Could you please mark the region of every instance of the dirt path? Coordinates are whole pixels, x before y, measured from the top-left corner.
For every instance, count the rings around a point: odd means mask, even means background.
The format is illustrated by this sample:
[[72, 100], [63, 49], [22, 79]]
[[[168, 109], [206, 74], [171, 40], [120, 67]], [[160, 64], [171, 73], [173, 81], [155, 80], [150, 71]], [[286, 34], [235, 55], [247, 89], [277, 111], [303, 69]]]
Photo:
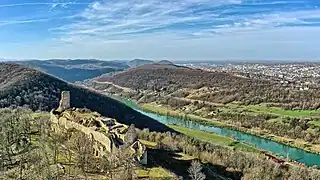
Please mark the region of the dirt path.
[[[167, 94], [169, 95], [165, 95], [171, 98], [178, 99], [186, 101], [193, 103], [197, 101], [198, 103], [202, 103], [205, 104], [219, 107], [223, 107], [224, 105], [225, 104], [217, 103], [216, 103], [205, 101], [192, 99], [180, 97], [175, 97], [170, 94]], [[95, 83], [102, 84], [106, 84], [111, 85], [117, 88], [121, 89], [125, 92], [130, 92], [135, 91], [129, 88], [125, 87], [115, 84], [112, 82], [110, 82], [106, 81], [102, 82], [94, 80]]]
[[102, 82], [94, 80], [93, 82], [100, 84], [107, 84], [112, 85], [117, 88], [121, 89], [125, 92], [129, 92], [134, 91], [132, 89], [125, 87], [117, 85], [111, 82], [106, 81]]
[[221, 107], [225, 106], [224, 104], [218, 103], [209, 102], [207, 101], [197, 100], [186, 98], [179, 97], [175, 97], [168, 95], [173, 98], [182, 100], [187, 101], [193, 103], [197, 101], [199, 103], [201, 103], [209, 105]]

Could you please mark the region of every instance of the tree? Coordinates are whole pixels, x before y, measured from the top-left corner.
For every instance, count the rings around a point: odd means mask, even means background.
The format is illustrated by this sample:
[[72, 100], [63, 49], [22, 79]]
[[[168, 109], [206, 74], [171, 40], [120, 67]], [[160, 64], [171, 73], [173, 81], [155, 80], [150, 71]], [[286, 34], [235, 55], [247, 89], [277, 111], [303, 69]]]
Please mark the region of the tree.
[[94, 162], [95, 161], [93, 153], [94, 152], [93, 143], [92, 139], [83, 133], [79, 132], [76, 132], [73, 134], [74, 138], [75, 138], [73, 143], [74, 149], [76, 153], [76, 159], [77, 165], [82, 171], [86, 178], [87, 180], [87, 172], [91, 170], [92, 169], [92, 165]]
[[99, 167], [101, 168], [100, 170], [105, 173], [112, 179], [117, 179], [121, 180], [122, 179], [126, 180], [133, 179], [134, 169], [137, 164], [136, 163], [132, 155], [133, 154], [127, 153], [123, 150], [114, 150], [113, 152], [105, 156], [103, 156], [99, 162], [100, 163]]
[[206, 177], [204, 173], [200, 171], [202, 171], [202, 169], [201, 165], [199, 161], [195, 160], [196, 161], [192, 161], [190, 168], [188, 169], [189, 175], [192, 179], [193, 180], [202, 180], [206, 179]]

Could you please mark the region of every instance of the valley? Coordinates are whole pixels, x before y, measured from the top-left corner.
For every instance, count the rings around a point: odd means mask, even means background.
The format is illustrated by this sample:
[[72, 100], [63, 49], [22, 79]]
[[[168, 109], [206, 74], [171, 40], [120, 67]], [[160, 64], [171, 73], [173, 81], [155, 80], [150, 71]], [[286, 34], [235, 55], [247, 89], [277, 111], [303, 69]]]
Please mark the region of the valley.
[[71, 82], [81, 81], [99, 76], [103, 74], [108, 73], [119, 71], [129, 68], [129, 66], [125, 62], [111, 61], [106, 61], [91, 59], [79, 59], [69, 60], [54, 59], [50, 60], [35, 60], [13, 61], [13, 62], [21, 65], [39, 70], [55, 76], [64, 80]]
[[320, 0], [41, 0], [0, 0], [0, 180], [320, 180], [320, 31]]
[[[309, 152], [319, 153], [319, 112], [306, 103], [310, 103], [305, 100], [303, 105], [294, 103], [297, 99], [289, 98], [295, 96], [300, 98], [306, 94], [314, 93], [313, 89], [309, 92], [293, 90], [289, 88], [283, 88], [272, 81], [248, 79], [233, 77], [238, 80], [235, 82], [230, 75], [222, 73], [206, 73], [200, 70], [193, 70], [176, 66], [160, 66], [153, 65], [149, 66], [144, 66], [133, 69], [107, 77], [92, 80], [88, 85], [107, 94], [114, 94], [131, 99], [140, 104], [140, 108], [147, 111], [169, 116], [182, 117], [206, 124], [237, 130], [269, 139], [295, 147], [303, 149]], [[258, 96], [251, 96], [240, 91], [242, 87], [236, 84], [239, 88], [240, 92], [236, 92], [236, 90], [232, 85], [233, 82], [238, 83], [242, 81], [245, 84], [251, 85], [252, 92], [247, 90], [248, 93], [255, 93], [266, 91], [260, 98], [264, 98], [257, 101], [249, 98]], [[230, 85], [223, 81], [217, 83], [215, 87], [206, 86], [199, 78], [206, 76], [218, 76], [219, 79], [224, 78], [229, 78]], [[203, 84], [199, 87], [189, 86], [193, 80], [196, 84], [197, 80]], [[313, 102], [317, 103], [317, 95], [308, 98], [313, 98]], [[220, 101], [229, 98], [228, 102]], [[287, 99], [280, 101], [279, 97]], [[173, 79], [179, 79], [179, 81], [173, 81]], [[131, 86], [131, 91], [127, 90]], [[203, 75], [199, 76], [196, 73]], [[289, 109], [292, 106], [296, 107]], [[282, 94], [281, 91], [286, 92]]]
[[[53, 178], [108, 179], [190, 179], [190, 169], [197, 168], [208, 179], [273, 179], [280, 178], [317, 179], [320, 175], [318, 167], [319, 155], [310, 152], [317, 152], [317, 130], [318, 117], [317, 110], [306, 104], [291, 104], [296, 110], [285, 108], [289, 100], [295, 101], [292, 97], [286, 100], [280, 100], [271, 106], [269, 100], [276, 100], [274, 95], [270, 95], [259, 104], [244, 92], [239, 93], [232, 102], [222, 102], [221, 99], [228, 98], [231, 94], [222, 91], [232, 90], [230, 84], [225, 82], [225, 78], [231, 82], [255, 85], [259, 83], [267, 85], [273, 82], [237, 79], [224, 73], [209, 75], [201, 70], [201, 77], [196, 69], [173, 65], [165, 61], [161, 64], [145, 65], [119, 72], [103, 75], [77, 84], [73, 84], [40, 71], [9, 63], [0, 63], [0, 104], [3, 111], [2, 116], [7, 117], [6, 113], [12, 114], [8, 118], [17, 116], [22, 123], [33, 122], [32, 128], [37, 131], [26, 132], [27, 137], [31, 137], [24, 146], [28, 147], [21, 155], [6, 150], [5, 141], [1, 142], [0, 157], [2, 164], [0, 171], [8, 179], [40, 177], [48, 176]], [[125, 131], [121, 126], [130, 128], [136, 138], [131, 148], [146, 147], [147, 163], [143, 164], [131, 160], [141, 156], [140, 152], [133, 157], [124, 152], [108, 152], [108, 138], [114, 138], [111, 142], [118, 144]], [[289, 134], [293, 126], [300, 126], [300, 133], [308, 134], [309, 142], [305, 139], [290, 139], [299, 131]], [[107, 128], [100, 119], [111, 119], [118, 123], [119, 131]], [[95, 139], [99, 139], [98, 144], [90, 146], [90, 141], [84, 142], [88, 134]], [[25, 137], [19, 137], [20, 129], [11, 129], [18, 142]], [[209, 80], [200, 85], [196, 83], [202, 76], [209, 76]], [[283, 139], [275, 139], [281, 136], [274, 132], [276, 128], [283, 129]], [[5, 140], [9, 129], [3, 128], [0, 135]], [[64, 100], [69, 98], [71, 104], [59, 102], [61, 93]], [[35, 158], [34, 164], [28, 159], [35, 155], [40, 155], [40, 159]], [[3, 127], [9, 127], [11, 121], [3, 120]], [[58, 129], [54, 122], [58, 122], [67, 133]], [[149, 71], [146, 77], [136, 71]], [[41, 121], [29, 119], [29, 113], [31, 117], [39, 117]], [[26, 126], [17, 120], [17, 128]], [[79, 146], [79, 142], [89, 144], [84, 148]], [[158, 77], [158, 68], [165, 76]], [[192, 84], [183, 83], [186, 77]], [[46, 169], [40, 172], [34, 170], [35, 168]], [[194, 77], [187, 76], [191, 70]], [[203, 98], [206, 93], [212, 98]], [[271, 130], [275, 123], [280, 125]], [[42, 120], [48, 126], [42, 127]], [[90, 155], [93, 149], [95, 157]], [[12, 156], [16, 161], [9, 161]], [[208, 86], [214, 82], [215, 87]], [[85, 136], [78, 132], [84, 131]], [[16, 113], [22, 108], [22, 113]], [[39, 160], [45, 157], [45, 161]], [[90, 163], [84, 159], [90, 159]], [[180, 75], [181, 71], [186, 74]], [[302, 148], [297, 149], [290, 146]]]

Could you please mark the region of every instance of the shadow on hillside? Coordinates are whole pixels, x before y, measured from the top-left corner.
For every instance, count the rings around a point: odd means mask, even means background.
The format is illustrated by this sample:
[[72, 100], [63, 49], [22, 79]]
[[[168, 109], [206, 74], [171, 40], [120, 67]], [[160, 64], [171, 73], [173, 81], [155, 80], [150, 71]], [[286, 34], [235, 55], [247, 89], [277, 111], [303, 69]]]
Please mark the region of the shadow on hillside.
[[[58, 107], [61, 94], [62, 91], [70, 91], [71, 97], [71, 107], [87, 108], [98, 112], [104, 116], [114, 118], [119, 122], [128, 125], [135, 124], [138, 129], [148, 128], [152, 131], [162, 132], [169, 131], [175, 132], [174, 130], [159, 122], [141, 114], [142, 113], [137, 112], [124, 104], [116, 100], [89, 89], [73, 85], [43, 72], [31, 69], [15, 64], [0, 63], [0, 108], [9, 107], [25, 106], [33, 110], [49, 111]], [[73, 75], [67, 74], [69, 76]]]
[[98, 112], [104, 116], [116, 119], [118, 122], [129, 125], [134, 123], [136, 127], [140, 129], [147, 128], [151, 131], [164, 132], [171, 131], [169, 132], [174, 132], [179, 135], [180, 133], [157, 121], [151, 118], [140, 113], [120, 102], [107, 96], [101, 94], [87, 89], [77, 87], [73, 87], [70, 89], [71, 93], [71, 107], [77, 107], [81, 108], [85, 107], [92, 110]]
[[[183, 177], [183, 179], [190, 179], [188, 171], [188, 169], [191, 165], [192, 160], [185, 160], [177, 159], [182, 157], [178, 154], [175, 153], [177, 152], [161, 149], [148, 149], [148, 163], [147, 167], [151, 168], [154, 167], [162, 167], [172, 172], [178, 176]], [[202, 163], [203, 171], [208, 179], [222, 179], [218, 177], [219, 175], [225, 178], [228, 178], [236, 180], [240, 180], [243, 174], [240, 172], [234, 172], [228, 171], [227, 172], [226, 167], [219, 165], [214, 165], [207, 163]]]

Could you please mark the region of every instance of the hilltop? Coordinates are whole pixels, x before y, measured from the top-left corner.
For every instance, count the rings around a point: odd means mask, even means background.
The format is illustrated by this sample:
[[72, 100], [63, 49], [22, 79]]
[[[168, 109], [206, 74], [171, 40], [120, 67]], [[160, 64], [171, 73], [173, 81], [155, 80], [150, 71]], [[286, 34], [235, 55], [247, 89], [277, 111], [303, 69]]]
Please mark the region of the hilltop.
[[266, 81], [254, 80], [230, 75], [230, 74], [218, 72], [209, 72], [198, 69], [194, 69], [187, 67], [169, 64], [151, 64], [149, 65], [145, 65], [135, 68], [130, 69], [120, 72], [114, 74], [110, 76], [105, 76], [99, 79], [95, 79], [100, 82], [108, 81], [118, 85], [134, 89], [151, 90], [156, 89], [154, 90], [166, 89], [167, 92], [173, 92], [181, 88], [185, 88], [198, 89], [204, 87], [210, 87], [225, 88], [223, 90], [233, 91], [237, 90], [243, 86], [242, 89], [247, 88], [247, 86], [255, 84], [266, 87], [272, 85], [272, 82]]
[[127, 63], [131, 68], [133, 68], [144, 65], [149, 64], [151, 64], [156, 63], [154, 61], [150, 60], [139, 59], [135, 59], [130, 61]]
[[14, 61], [15, 63], [23, 65], [27, 67], [34, 68], [55, 76], [67, 81], [71, 82], [80, 81], [87, 79], [93, 78], [103, 74], [117, 71], [127, 69], [129, 66], [125, 62], [119, 61], [106, 61], [91, 59], [80, 59], [70, 60], [53, 59], [49, 60], [36, 60]]
[[73, 82], [82, 81], [100, 76], [105, 74], [112, 73], [128, 69], [150, 64], [174, 64], [167, 60], [156, 61], [140, 59], [136, 59], [129, 61], [107, 61], [92, 59], [51, 59], [49, 60], [35, 60], [13, 61], [10, 62], [13, 63], [19, 64], [24, 66], [42, 71], [69, 82]]
[[156, 63], [161, 64], [168, 64], [171, 65], [169, 64], [173, 65], [174, 63], [168, 60], [162, 60]]
[[25, 106], [33, 110], [50, 111], [50, 110], [58, 107], [59, 103], [60, 93], [63, 91], [70, 91], [71, 95], [71, 107], [85, 107], [98, 112], [105, 116], [118, 119], [120, 123], [129, 124], [135, 124], [137, 128], [143, 129], [144, 128], [148, 128], [155, 131], [170, 131], [171, 129], [164, 125], [154, 120], [139, 113], [119, 102], [118, 101], [88, 89], [72, 85], [64, 81], [42, 72], [24, 67], [20, 65], [7, 63], [0, 63], [0, 108], [9, 107]]
[[159, 64], [168, 65], [174, 65], [174, 63], [170, 61], [166, 60], [155, 61], [151, 60], [139, 59], [136, 59], [129, 61], [127, 64], [129, 67], [134, 68], [141, 66], [148, 65], [157, 64], [161, 65]]

